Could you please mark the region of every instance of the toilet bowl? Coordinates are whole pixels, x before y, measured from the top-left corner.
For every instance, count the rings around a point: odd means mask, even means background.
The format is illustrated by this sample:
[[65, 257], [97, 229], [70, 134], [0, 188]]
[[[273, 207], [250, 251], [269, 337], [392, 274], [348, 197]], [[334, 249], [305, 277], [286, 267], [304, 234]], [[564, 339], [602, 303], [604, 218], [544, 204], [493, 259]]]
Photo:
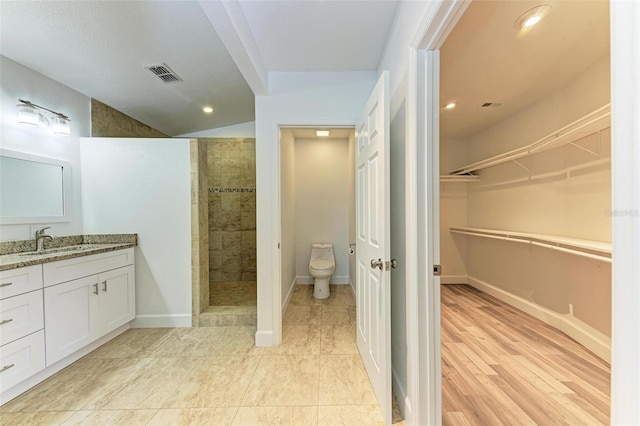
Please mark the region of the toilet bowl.
[[318, 299], [327, 299], [330, 295], [330, 289], [329, 285], [331, 277], [335, 271], [335, 260], [333, 250], [333, 245], [330, 243], [313, 243], [311, 253], [309, 264], [309, 270], [310, 274], [314, 279], [314, 289], [313, 296]]

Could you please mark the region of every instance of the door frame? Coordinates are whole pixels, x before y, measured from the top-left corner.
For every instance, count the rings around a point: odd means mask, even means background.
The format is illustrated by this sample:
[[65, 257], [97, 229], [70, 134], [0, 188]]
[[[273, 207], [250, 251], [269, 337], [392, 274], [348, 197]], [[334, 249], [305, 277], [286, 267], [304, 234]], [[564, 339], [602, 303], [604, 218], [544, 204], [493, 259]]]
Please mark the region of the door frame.
[[[611, 379], [611, 424], [640, 424], [640, 407], [636, 403], [640, 398], [640, 366], [636, 363], [640, 353], [640, 289], [636, 286], [640, 279], [640, 265], [637, 261], [640, 255], [640, 170], [637, 166], [640, 162], [640, 127], [633, 118], [640, 116], [640, 83], [636, 77], [640, 72], [640, 60], [637, 53], [640, 48], [640, 31], [634, 23], [640, 21], [640, 2], [610, 1], [611, 65], [611, 94], [612, 118], [612, 241], [615, 260], [612, 265], [612, 346]], [[419, 120], [419, 109], [439, 99], [421, 99], [421, 94], [427, 93], [427, 84], [440, 84], [421, 65], [425, 51], [438, 50], [470, 3], [468, 0], [436, 1], [427, 15], [410, 48], [407, 101], [407, 163], [407, 265], [414, 265], [407, 269], [407, 394], [414, 407], [407, 407], [407, 424], [441, 424], [441, 377], [436, 376], [429, 382], [429, 372], [439, 368], [439, 346], [426, 349], [434, 355], [426, 369], [420, 365], [419, 328], [428, 329], [439, 339], [440, 331], [431, 324], [418, 323], [418, 311], [427, 310], [435, 312], [440, 307], [433, 301], [418, 300], [418, 288], [433, 285], [432, 274], [422, 278], [418, 273], [416, 252], [429, 249], [429, 235], [412, 234], [409, 230], [416, 230], [418, 217], [428, 217], [427, 206], [418, 204], [418, 191], [434, 184], [435, 177], [426, 172], [423, 181], [417, 181], [415, 167], [433, 167], [439, 159], [432, 157], [430, 163], [421, 157], [415, 165], [418, 144], [435, 143], [429, 136], [428, 120]], [[426, 411], [420, 401], [428, 401]]]
[[405, 166], [406, 210], [406, 265], [407, 394], [405, 405], [405, 417], [409, 425], [441, 424], [440, 324], [439, 279], [434, 279], [432, 272], [434, 261], [439, 261], [439, 250], [434, 251], [434, 243], [439, 237], [433, 235], [439, 231], [438, 215], [434, 218], [432, 212], [439, 204], [439, 173], [419, 173], [420, 170], [438, 171], [439, 167], [439, 144], [437, 123], [439, 99], [437, 94], [439, 87], [439, 75], [434, 75], [427, 65], [427, 56], [437, 52], [470, 3], [470, 0], [452, 0], [432, 2], [409, 47], [409, 61], [407, 87], [406, 148]]

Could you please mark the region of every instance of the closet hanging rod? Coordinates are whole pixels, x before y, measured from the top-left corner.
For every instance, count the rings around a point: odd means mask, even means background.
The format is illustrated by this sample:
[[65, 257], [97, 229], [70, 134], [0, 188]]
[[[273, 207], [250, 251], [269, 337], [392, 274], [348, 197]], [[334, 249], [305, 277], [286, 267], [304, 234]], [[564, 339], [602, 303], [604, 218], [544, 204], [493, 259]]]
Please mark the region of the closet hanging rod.
[[465, 166], [450, 173], [452, 175], [458, 175], [471, 173], [478, 170], [491, 167], [532, 155], [544, 151], [554, 148], [548, 146], [556, 144], [559, 147], [576, 141], [610, 127], [611, 106], [608, 104], [603, 106], [562, 128], [528, 145]]
[[564, 247], [560, 244], [568, 245], [572, 244], [568, 242], [563, 242], [557, 239], [552, 239], [545, 241], [543, 236], [534, 237], [524, 233], [514, 236], [504, 233], [506, 231], [494, 231], [493, 233], [489, 230], [478, 232], [462, 228], [455, 228], [451, 227], [450, 232], [455, 233], [505, 241], [515, 242], [528, 244], [563, 252], [580, 256], [604, 262], [611, 263], [613, 259], [604, 255], [596, 254], [581, 250], [580, 248], [591, 251], [598, 251], [606, 253], [607, 251], [595, 246], [591, 247], [586, 246], [582, 247], [574, 246], [575, 248]]
[[609, 263], [612, 263], [612, 259], [608, 257], [603, 256], [572, 249], [556, 246], [549, 244], [532, 241], [531, 244], [533, 245], [542, 247], [558, 251], [576, 255]]

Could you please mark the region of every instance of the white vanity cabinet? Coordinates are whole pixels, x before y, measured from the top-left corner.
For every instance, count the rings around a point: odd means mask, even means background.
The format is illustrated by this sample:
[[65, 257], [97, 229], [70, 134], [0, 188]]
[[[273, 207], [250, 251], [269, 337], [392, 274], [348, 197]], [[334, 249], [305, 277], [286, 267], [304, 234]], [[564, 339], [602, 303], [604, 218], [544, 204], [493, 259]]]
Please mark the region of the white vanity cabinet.
[[43, 290], [42, 265], [37, 265], [0, 272], [0, 389], [4, 390], [13, 386], [45, 368], [45, 359], [43, 309]]
[[44, 264], [44, 306], [45, 314], [47, 366], [51, 365], [134, 319], [135, 315], [135, 277], [133, 248]]

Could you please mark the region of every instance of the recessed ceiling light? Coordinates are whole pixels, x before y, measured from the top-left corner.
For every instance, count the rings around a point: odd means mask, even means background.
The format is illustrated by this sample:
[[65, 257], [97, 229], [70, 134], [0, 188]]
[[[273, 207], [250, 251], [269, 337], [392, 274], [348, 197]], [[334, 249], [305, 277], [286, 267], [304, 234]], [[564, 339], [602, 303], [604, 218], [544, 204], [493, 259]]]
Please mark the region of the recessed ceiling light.
[[203, 112], [209, 114], [214, 112], [214, 108], [210, 106], [204, 106], [202, 109]]
[[328, 137], [330, 133], [330, 131], [328, 130], [316, 130], [316, 136], [319, 137]]
[[540, 5], [528, 10], [518, 17], [514, 23], [514, 27], [519, 30], [528, 30], [537, 24], [545, 17], [549, 15], [552, 11], [552, 6], [548, 4], [543, 4], [545, 5]]
[[447, 109], [451, 109], [455, 108], [457, 104], [455, 102], [451, 102], [444, 106], [446, 107], [443, 108]]

